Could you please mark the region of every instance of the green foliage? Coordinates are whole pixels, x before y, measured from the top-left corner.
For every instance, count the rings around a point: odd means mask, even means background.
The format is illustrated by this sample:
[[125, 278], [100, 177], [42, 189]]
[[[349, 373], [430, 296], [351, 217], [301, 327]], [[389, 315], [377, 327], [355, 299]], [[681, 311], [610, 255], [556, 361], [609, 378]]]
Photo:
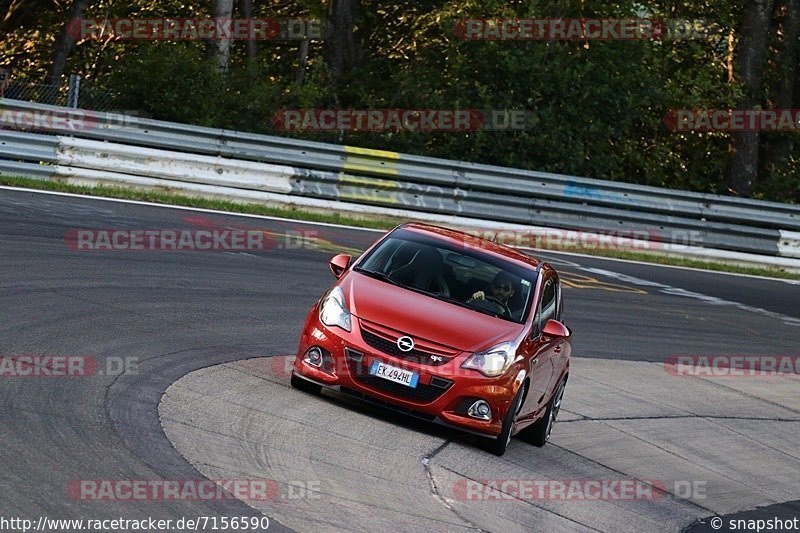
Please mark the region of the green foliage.
[[203, 60], [203, 52], [197, 47], [187, 46], [183, 44], [160, 43], [154, 45], [140, 46], [122, 56], [114, 73], [107, 81], [108, 88], [120, 94], [118, 103], [122, 108], [142, 110], [156, 117], [182, 122], [190, 122], [202, 125], [213, 125], [218, 116], [215, 107], [221, 88], [221, 78], [209, 63]]
[[297, 107], [315, 104], [321, 92], [313, 81], [301, 86], [291, 87], [268, 69], [257, 64], [236, 66], [225, 73], [218, 72], [205, 57], [205, 50], [200, 46], [184, 43], [159, 43], [139, 47], [122, 57], [119, 67], [106, 79], [107, 87], [120, 95], [116, 103], [121, 109], [138, 110], [158, 119], [255, 132], [271, 132], [271, 117], [275, 110], [282, 107]]
[[[295, 137], [531, 169], [708, 192], [725, 193], [730, 137], [725, 133], [670, 132], [662, 118], [675, 109], [724, 109], [736, 106], [742, 90], [727, 74], [732, 61], [728, 37], [736, 37], [744, 0], [696, 0], [680, 3], [653, 0], [646, 4], [632, 0], [425, 0], [390, 2], [363, 0], [357, 29], [364, 51], [364, 63], [342, 83], [334, 83], [324, 63], [324, 43], [312, 40], [303, 84], [296, 84], [299, 42], [259, 42], [256, 61], [246, 61], [244, 44], [235, 42], [229, 70], [223, 74], [211, 67], [204, 42], [85, 41], [78, 45], [68, 68], [119, 95], [116, 108], [140, 111], [155, 118], [256, 132], [275, 133], [269, 121], [275, 111], [286, 108], [370, 108], [523, 110], [529, 113], [528, 127], [523, 131], [338, 133], [296, 132]], [[654, 41], [466, 41], [453, 32], [459, 19], [496, 17], [702, 19], [713, 22], [713, 31], [701, 39]], [[23, 17], [15, 22], [0, 50], [33, 72], [43, 72], [68, 6], [57, 4], [36, 23]], [[211, 1], [98, 0], [86, 17], [209, 17]], [[770, 145], [794, 146], [791, 157], [770, 164], [756, 190], [759, 197], [800, 202], [800, 143], [780, 144], [786, 136], [766, 135]], [[254, 4], [255, 17], [324, 17], [328, 0], [269, 0]], [[781, 68], [774, 60], [766, 79], [772, 85], [780, 78]], [[37, 58], [24, 64], [19, 58], [23, 55]], [[23, 0], [44, 5], [48, 0]]]

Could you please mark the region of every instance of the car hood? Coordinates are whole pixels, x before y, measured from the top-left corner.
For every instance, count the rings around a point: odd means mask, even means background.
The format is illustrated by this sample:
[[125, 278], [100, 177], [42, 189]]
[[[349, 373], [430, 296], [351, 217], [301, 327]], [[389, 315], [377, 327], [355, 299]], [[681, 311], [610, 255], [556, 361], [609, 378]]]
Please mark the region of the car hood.
[[476, 351], [485, 349], [499, 342], [515, 339], [523, 330], [523, 325], [494, 317], [400, 287], [351, 271], [342, 282], [340, 286], [344, 293], [350, 312], [357, 317], [398, 331], [417, 338], [423, 339], [464, 351]]

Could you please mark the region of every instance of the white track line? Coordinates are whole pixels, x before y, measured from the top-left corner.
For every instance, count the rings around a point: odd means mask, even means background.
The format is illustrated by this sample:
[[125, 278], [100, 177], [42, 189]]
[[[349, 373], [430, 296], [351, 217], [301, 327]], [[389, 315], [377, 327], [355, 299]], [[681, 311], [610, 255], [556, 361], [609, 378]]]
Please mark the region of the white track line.
[[[156, 203], [150, 202], [71, 193], [26, 188], [0, 185], [0, 190], [6, 190], [94, 200], [172, 209], [207, 213], [255, 219], [271, 220], [345, 229], [382, 233], [386, 230], [366, 228], [341, 224], [307, 221], [273, 216], [241, 213], [210, 209]], [[652, 263], [634, 260], [611, 258], [571, 252], [566, 252], [543, 249], [521, 248], [543, 254], [556, 254], [584, 258], [641, 265], [645, 266], [688, 270], [712, 274], [742, 277], [781, 282], [800, 286], [800, 280], [790, 280], [757, 275], [719, 271], [700, 268]]]

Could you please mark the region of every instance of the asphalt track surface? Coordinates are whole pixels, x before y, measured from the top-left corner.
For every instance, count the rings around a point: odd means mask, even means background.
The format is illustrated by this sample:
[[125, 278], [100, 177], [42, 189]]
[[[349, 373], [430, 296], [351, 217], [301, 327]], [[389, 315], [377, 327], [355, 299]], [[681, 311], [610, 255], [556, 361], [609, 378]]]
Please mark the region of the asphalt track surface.
[[[170, 518], [209, 516], [271, 516], [270, 530], [370, 529], [421, 502], [413, 491], [391, 511], [384, 501], [366, 509], [374, 522], [340, 523], [357, 515], [332, 513], [329, 521], [297, 521], [295, 502], [187, 501], [93, 501], [77, 498], [67, 489], [77, 480], [192, 480], [217, 475], [277, 478], [308, 465], [276, 461], [307, 456], [329, 442], [344, 446], [360, 439], [389, 442], [398, 452], [385, 460], [400, 472], [418, 470], [434, 483], [422, 507], [432, 510], [418, 522], [397, 522], [397, 529], [430, 529], [429, 517], [443, 530], [530, 530], [703, 530], [699, 518], [745, 511], [746, 516], [798, 516], [800, 461], [795, 447], [800, 429], [797, 376], [704, 383], [698, 389], [663, 372], [662, 361], [673, 355], [800, 355], [800, 284], [542, 252], [564, 277], [567, 322], [574, 331], [575, 372], [565, 400], [567, 414], [547, 447], [539, 450], [515, 441], [505, 458], [489, 457], [471, 439], [330, 397], [303, 396], [288, 388], [285, 379], [265, 370], [273, 357], [294, 353], [306, 311], [333, 281], [326, 262], [334, 252], [363, 250], [380, 234], [376, 232], [0, 189], [0, 340], [0, 356], [31, 354], [87, 355], [98, 360], [100, 372], [88, 377], [0, 377], [0, 516], [36, 518]], [[682, 461], [714, 471], [705, 477], [677, 478], [664, 471], [660, 478], [707, 481], [712, 492], [716, 476], [739, 484], [750, 478], [749, 490], [739, 493], [715, 493], [709, 502], [668, 494], [657, 502], [582, 508], [562, 502], [526, 502], [520, 517], [448, 500], [440, 483], [455, 485], [466, 475], [495, 479], [544, 475], [554, 479], [633, 475], [626, 462], [647, 463], [647, 454], [625, 459], [630, 449], [603, 428], [623, 431], [651, 449], [669, 449], [671, 459], [663, 468], [678, 468]], [[204, 229], [210, 227], [260, 229], [275, 237], [272, 249], [259, 252], [75, 252], [65, 244], [65, 236], [71, 229]], [[361, 478], [336, 465], [299, 478], [337, 486], [321, 502], [343, 510], [348, 490], [359, 491]], [[279, 435], [296, 446], [274, 456], [266, 445]], [[135, 360], [136, 369], [122, 374], [107, 371], [109, 363]], [[695, 423], [713, 419], [722, 427], [720, 435], [706, 433]], [[275, 414], [292, 423], [255, 427], [244, 422], [275, 424]], [[309, 244], [297, 247], [296, 232], [304, 232]], [[687, 423], [669, 425], [678, 410]], [[385, 494], [402, 499], [402, 485]], [[661, 403], [672, 388], [682, 395]], [[651, 423], [649, 438], [636, 434]], [[726, 433], [736, 434], [738, 440], [724, 441]], [[604, 389], [616, 383], [627, 391]], [[324, 509], [303, 501], [309, 511]]]

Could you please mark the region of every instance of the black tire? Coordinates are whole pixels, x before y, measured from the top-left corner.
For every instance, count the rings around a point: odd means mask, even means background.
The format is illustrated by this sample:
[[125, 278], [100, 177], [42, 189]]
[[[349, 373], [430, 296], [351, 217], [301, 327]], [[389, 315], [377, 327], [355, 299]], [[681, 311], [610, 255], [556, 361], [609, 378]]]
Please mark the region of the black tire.
[[559, 384], [549, 403], [545, 412], [541, 419], [519, 432], [519, 437], [524, 441], [538, 447], [543, 447], [548, 441], [559, 412], [560, 411], [563, 394], [567, 381], [566, 375]]
[[296, 389], [305, 392], [317, 395], [321, 393], [321, 386], [306, 380], [292, 372], [290, 382], [291, 386]]
[[516, 416], [521, 406], [522, 399], [524, 395], [526, 386], [522, 386], [516, 395], [503, 421], [501, 432], [496, 439], [490, 440], [486, 445], [486, 449], [495, 455], [502, 456], [506, 451], [511, 439], [511, 434]]

